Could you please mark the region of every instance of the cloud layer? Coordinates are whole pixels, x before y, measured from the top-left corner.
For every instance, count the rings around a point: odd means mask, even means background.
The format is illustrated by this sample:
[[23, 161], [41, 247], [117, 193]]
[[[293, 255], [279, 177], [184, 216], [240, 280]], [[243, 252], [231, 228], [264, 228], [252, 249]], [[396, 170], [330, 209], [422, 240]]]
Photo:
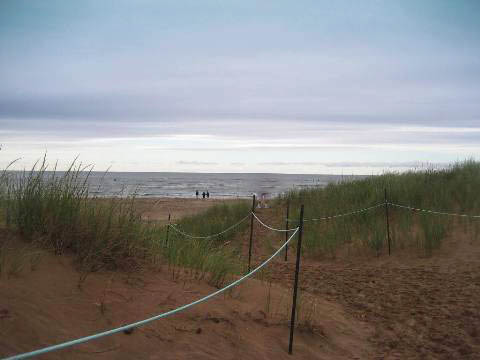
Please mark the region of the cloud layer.
[[0, 165], [20, 156], [25, 166], [46, 151], [65, 162], [77, 154], [104, 169], [114, 161], [118, 170], [264, 171], [311, 172], [352, 170], [379, 171], [386, 167], [404, 168], [419, 162], [441, 163], [478, 155], [480, 139], [480, 48], [478, 44], [480, 4], [475, 1], [421, 1], [383, 2], [369, 1], [301, 2], [234, 2], [221, 6], [215, 1], [158, 2], [154, 1], [86, 1], [76, 4], [51, 0], [39, 2], [5, 0], [0, 3], [0, 140], [3, 146]]

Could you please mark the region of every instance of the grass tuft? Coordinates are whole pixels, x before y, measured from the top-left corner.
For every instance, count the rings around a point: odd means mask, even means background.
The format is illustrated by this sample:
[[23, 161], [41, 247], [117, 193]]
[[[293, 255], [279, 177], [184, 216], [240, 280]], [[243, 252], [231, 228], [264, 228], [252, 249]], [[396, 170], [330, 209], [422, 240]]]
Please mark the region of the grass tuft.
[[[226, 246], [228, 241], [244, 230], [249, 222], [245, 221], [237, 227], [217, 237], [205, 239], [192, 239], [176, 232], [171, 228], [169, 232], [168, 244], [164, 250], [164, 256], [172, 268], [181, 267], [189, 268], [193, 277], [200, 279], [204, 278], [211, 284], [218, 287], [224, 284], [229, 274], [240, 273], [241, 267], [239, 256], [231, 247]], [[249, 210], [248, 202], [240, 201], [233, 203], [216, 205], [201, 214], [183, 218], [176, 226], [184, 232], [198, 236], [205, 236], [218, 233], [234, 224], [247, 215]], [[166, 230], [162, 232], [166, 235]]]

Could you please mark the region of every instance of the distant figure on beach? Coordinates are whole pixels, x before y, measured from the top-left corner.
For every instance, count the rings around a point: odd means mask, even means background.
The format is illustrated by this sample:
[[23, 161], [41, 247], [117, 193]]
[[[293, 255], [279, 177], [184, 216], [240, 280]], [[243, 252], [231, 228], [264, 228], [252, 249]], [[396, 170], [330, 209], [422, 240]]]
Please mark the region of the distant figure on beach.
[[266, 197], [267, 193], [262, 193], [261, 196], [261, 198], [259, 199], [257, 207], [260, 208], [268, 208], [268, 206], [266, 202]]
[[208, 200], [209, 197], [209, 192], [207, 189], [206, 196]]
[[202, 194], [203, 199], [205, 199], [206, 194], [204, 190], [204, 192]]
[[197, 189], [195, 195], [196, 195], [196, 199], [198, 199], [199, 195], [199, 191]]

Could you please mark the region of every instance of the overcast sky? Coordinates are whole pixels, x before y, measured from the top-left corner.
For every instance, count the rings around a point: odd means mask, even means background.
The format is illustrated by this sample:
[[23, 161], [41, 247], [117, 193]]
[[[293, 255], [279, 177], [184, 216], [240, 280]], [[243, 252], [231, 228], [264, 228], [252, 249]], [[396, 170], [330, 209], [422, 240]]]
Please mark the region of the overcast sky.
[[62, 166], [78, 155], [83, 162], [95, 164], [96, 170], [129, 171], [275, 172], [288, 173], [378, 173], [386, 168], [399, 169], [425, 163], [443, 163], [472, 157], [480, 160], [480, 0], [308, 1], [178, 1], [128, 1], [0, 0], [0, 167], [18, 157], [17, 168], [28, 167], [46, 151], [51, 162], [58, 159]]

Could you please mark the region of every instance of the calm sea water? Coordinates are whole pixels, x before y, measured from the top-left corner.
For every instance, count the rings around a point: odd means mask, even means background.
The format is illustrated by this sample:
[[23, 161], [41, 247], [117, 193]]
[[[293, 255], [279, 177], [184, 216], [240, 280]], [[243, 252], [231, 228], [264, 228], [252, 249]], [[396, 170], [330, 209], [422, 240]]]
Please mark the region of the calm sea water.
[[361, 177], [332, 175], [282, 174], [248, 174], [226, 173], [171, 173], [123, 172], [101, 173], [95, 172], [90, 175], [89, 182], [90, 191], [91, 195], [104, 196], [129, 195], [136, 193], [140, 197], [195, 197], [195, 190], [199, 191], [201, 196], [202, 192], [207, 190], [212, 198], [248, 197], [255, 193], [258, 197], [263, 194], [267, 197], [272, 197], [284, 193], [290, 189], [309, 187], [322, 187], [331, 182], [337, 182], [342, 179], [347, 180]]

